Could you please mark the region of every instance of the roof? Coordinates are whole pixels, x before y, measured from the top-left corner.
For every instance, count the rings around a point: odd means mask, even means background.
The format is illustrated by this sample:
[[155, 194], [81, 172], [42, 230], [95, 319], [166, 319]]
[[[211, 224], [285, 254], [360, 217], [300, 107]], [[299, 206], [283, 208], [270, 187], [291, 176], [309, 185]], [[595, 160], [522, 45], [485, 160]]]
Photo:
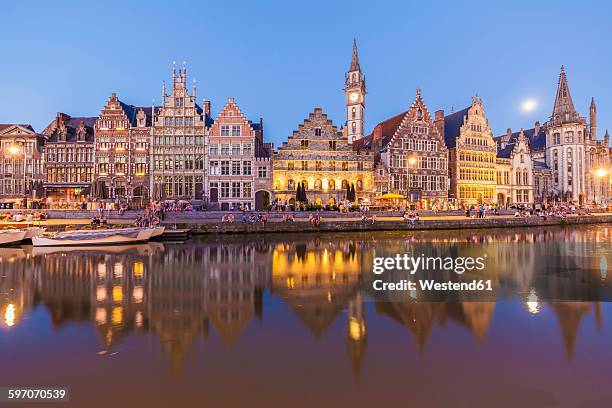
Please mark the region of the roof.
[[515, 146], [515, 145], [514, 141], [513, 143], [508, 143], [504, 148], [500, 149], [498, 149], [497, 153], [497, 157], [500, 158], [509, 158], [511, 157], [511, 153]]
[[77, 131], [83, 122], [86, 132], [85, 142], [93, 142], [94, 138], [94, 127], [97, 117], [71, 117], [70, 115], [60, 112], [58, 112], [55, 119], [42, 131], [42, 134], [48, 137], [48, 142], [58, 142], [58, 133], [57, 131], [61, 122], [66, 128], [66, 142], [73, 142], [77, 140]]
[[[524, 135], [528, 141], [530, 150], [535, 151], [541, 151], [545, 149], [546, 145], [546, 135], [543, 127], [540, 127], [537, 135], [536, 133], [536, 129], [534, 128], [523, 130]], [[520, 131], [518, 132], [511, 133], [510, 137], [506, 134], [495, 137], [494, 139], [500, 147], [504, 142], [507, 148], [509, 144], [513, 146], [520, 133]], [[498, 157], [504, 157], [500, 156], [500, 152], [498, 150]]]
[[33, 132], [35, 132], [33, 128], [30, 124], [0, 124], [0, 131], [2, 131], [13, 126], [19, 126], [30, 130]]
[[446, 146], [450, 149], [456, 147], [456, 140], [460, 133], [460, 127], [464, 124], [465, 120], [465, 116], [467, 116], [470, 107], [467, 107], [459, 111], [451, 114], [444, 117], [444, 137]]

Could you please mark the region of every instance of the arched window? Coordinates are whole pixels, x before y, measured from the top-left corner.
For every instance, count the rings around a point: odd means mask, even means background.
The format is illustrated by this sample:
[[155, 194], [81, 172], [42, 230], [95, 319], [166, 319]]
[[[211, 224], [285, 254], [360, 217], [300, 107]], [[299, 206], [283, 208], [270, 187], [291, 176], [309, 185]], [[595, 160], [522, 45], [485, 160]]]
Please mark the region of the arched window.
[[353, 107], [351, 113], [353, 119], [357, 118], [356, 117], [356, 109], [357, 108]]
[[295, 188], [295, 183], [293, 179], [289, 179], [287, 183], [288, 190], [294, 190]]
[[419, 108], [417, 111], [417, 117], [418, 119], [422, 119], [423, 113], [421, 109]]
[[362, 191], [363, 189], [363, 184], [362, 180], [358, 180], [356, 186], [356, 190], [358, 191]]
[[335, 181], [332, 179], [331, 178], [328, 182], [328, 188], [331, 190], [335, 189]]
[[348, 181], [346, 180], [342, 180], [341, 188], [344, 189], [346, 189], [348, 186]]
[[321, 190], [322, 188], [322, 181], [320, 179], [316, 179], [314, 183], [314, 189], [317, 190]]
[[320, 161], [316, 161], [315, 166], [315, 170], [317, 171], [321, 171], [322, 169], [322, 162]]
[[307, 180], [303, 179], [301, 182], [302, 186], [306, 189], [310, 188], [309, 187]]

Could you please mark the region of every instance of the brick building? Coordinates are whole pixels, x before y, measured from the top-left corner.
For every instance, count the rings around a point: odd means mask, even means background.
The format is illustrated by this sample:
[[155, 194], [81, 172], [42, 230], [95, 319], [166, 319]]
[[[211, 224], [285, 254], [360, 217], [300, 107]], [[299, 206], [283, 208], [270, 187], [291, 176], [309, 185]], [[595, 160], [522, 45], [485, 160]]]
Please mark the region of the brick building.
[[438, 129], [423, 100], [418, 88], [415, 99], [408, 110], [384, 121], [375, 126], [371, 135], [360, 141], [355, 142], [354, 149], [363, 147], [376, 153], [377, 172], [376, 179], [377, 193], [392, 193], [404, 195], [411, 204], [422, 208], [443, 207], [447, 197], [448, 179], [448, 153], [442, 132]]
[[238, 107], [233, 98], [230, 98], [208, 130], [207, 184], [210, 208], [231, 209], [245, 208], [261, 210], [271, 202], [271, 179], [272, 175], [270, 158], [273, 147], [263, 142], [263, 121], [255, 122], [248, 120]]
[[121, 102], [114, 92], [102, 110], [95, 123], [95, 179], [106, 191], [102, 194], [96, 193], [104, 198], [127, 200], [135, 204], [145, 204], [149, 198], [149, 155], [152, 107], [138, 107]]
[[52, 206], [82, 202], [87, 199], [94, 176], [94, 131], [95, 117], [72, 117], [67, 114], [58, 112], [54, 120], [41, 133], [46, 136], [45, 147], [45, 161], [44, 166], [46, 174], [44, 184], [45, 193]]

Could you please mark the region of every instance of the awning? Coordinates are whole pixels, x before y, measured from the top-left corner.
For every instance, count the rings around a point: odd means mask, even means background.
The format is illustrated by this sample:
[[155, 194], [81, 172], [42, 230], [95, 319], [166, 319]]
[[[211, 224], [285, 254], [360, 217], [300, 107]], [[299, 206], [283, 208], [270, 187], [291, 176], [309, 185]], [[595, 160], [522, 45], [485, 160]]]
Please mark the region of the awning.
[[374, 200], [393, 199], [404, 199], [406, 198], [404, 195], [392, 193], [388, 193], [374, 198], [376, 199]]

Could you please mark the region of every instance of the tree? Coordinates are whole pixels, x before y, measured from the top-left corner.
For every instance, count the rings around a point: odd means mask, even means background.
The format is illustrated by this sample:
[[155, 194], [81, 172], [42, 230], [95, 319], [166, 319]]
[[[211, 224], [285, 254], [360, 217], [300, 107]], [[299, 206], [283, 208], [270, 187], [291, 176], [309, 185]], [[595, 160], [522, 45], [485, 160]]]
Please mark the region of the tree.
[[351, 191], [350, 186], [347, 182], [346, 191], [346, 198], [348, 201], [352, 201], [351, 198]]
[[356, 200], [356, 198], [355, 187], [353, 183], [351, 183], [351, 199], [350, 197], [351, 202], [355, 202]]
[[296, 201], [300, 202], [302, 200], [301, 189], [302, 183], [300, 182], [297, 183], [296, 196]]

